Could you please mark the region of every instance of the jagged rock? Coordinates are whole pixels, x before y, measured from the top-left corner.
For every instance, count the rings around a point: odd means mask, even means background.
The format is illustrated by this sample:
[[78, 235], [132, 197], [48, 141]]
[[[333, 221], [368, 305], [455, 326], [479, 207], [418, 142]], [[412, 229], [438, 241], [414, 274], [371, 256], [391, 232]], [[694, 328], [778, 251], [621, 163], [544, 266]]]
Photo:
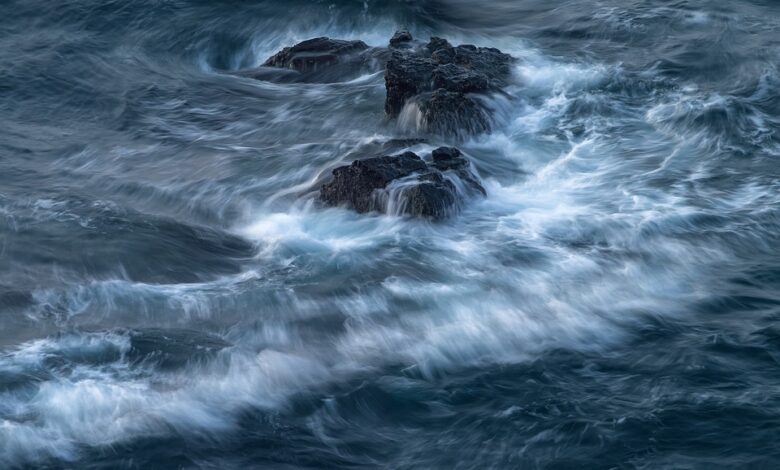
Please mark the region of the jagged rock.
[[489, 80], [484, 74], [449, 63], [435, 68], [432, 75], [432, 88], [461, 93], [476, 93], [488, 91], [490, 88]]
[[422, 123], [427, 131], [442, 134], [455, 134], [459, 132], [478, 133], [489, 130], [488, 110], [477, 100], [469, 95], [487, 93], [498, 90], [506, 85], [511, 73], [512, 57], [494, 48], [485, 48], [468, 45], [453, 46], [445, 39], [433, 37], [424, 47], [406, 50], [394, 50], [386, 66], [385, 78], [386, 90], [385, 111], [391, 117], [397, 117], [409, 101], [415, 102], [422, 113]]
[[431, 37], [429, 42], [426, 46], [426, 49], [431, 53], [433, 53], [440, 50], [449, 51], [453, 50], [453, 46], [446, 40], [442, 38], [436, 37]]
[[[351, 41], [320, 37], [301, 42], [291, 47], [286, 47], [271, 57], [258, 69], [242, 72], [242, 74], [258, 78], [282, 81], [325, 82], [333, 82], [351, 78], [360, 73], [368, 72], [381, 69], [387, 60], [388, 51], [381, 48], [372, 48], [362, 41], [356, 40]], [[281, 75], [273, 70], [284, 69], [289, 72], [285, 75]]]
[[478, 179], [470, 170], [468, 161], [458, 149], [442, 147], [433, 152], [431, 165], [412, 152], [405, 152], [396, 156], [385, 156], [356, 160], [349, 165], [333, 169], [333, 180], [320, 188], [320, 201], [331, 206], [346, 205], [361, 213], [375, 211], [412, 215], [441, 219], [455, 210], [465, 197], [474, 194], [484, 195], [485, 191]]
[[446, 135], [456, 134], [460, 132], [465, 132], [469, 134], [480, 134], [490, 130], [490, 125], [486, 110], [480, 104], [470, 97], [460, 92], [447, 91], [443, 89], [438, 89], [432, 93], [421, 95], [418, 100], [423, 123], [425, 128], [430, 132]]
[[396, 32], [389, 42], [390, 47], [394, 48], [398, 48], [411, 47], [413, 39], [412, 35], [406, 30], [402, 30]]
[[282, 50], [267, 60], [262, 68], [238, 73], [260, 79], [287, 82], [336, 82], [384, 67], [386, 91], [385, 110], [390, 118], [398, 117], [408, 103], [415, 103], [404, 116], [403, 125], [410, 123], [432, 133], [448, 135], [466, 133], [472, 134], [490, 131], [490, 111], [485, 105], [485, 100], [474, 96], [496, 92], [506, 85], [510, 76], [513, 58], [497, 49], [464, 45], [454, 46], [445, 39], [433, 36], [427, 44], [416, 41], [408, 31], [399, 31], [390, 39], [389, 48], [372, 48], [362, 41], [348, 41], [322, 37], [308, 40]]
[[322, 186], [320, 193], [320, 199], [327, 204], [332, 205], [348, 204], [358, 212], [367, 212], [377, 209], [377, 202], [373, 196], [375, 190], [385, 188], [390, 182], [410, 175], [417, 172], [423, 172], [427, 170], [425, 162], [412, 152], [406, 152], [397, 156], [386, 156], [357, 160], [350, 165], [337, 168], [333, 170], [333, 181]]
[[386, 90], [385, 111], [389, 116], [394, 117], [398, 115], [407, 101], [420, 93], [430, 89], [434, 68], [434, 64], [427, 58], [408, 53], [394, 52], [387, 63], [385, 75]]

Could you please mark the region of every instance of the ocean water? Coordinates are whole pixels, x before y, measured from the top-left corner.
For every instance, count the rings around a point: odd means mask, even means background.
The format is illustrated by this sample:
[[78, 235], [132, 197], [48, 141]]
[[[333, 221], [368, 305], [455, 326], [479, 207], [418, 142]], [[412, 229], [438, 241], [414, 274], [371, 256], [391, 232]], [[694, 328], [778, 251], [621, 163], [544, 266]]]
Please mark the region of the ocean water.
[[[780, 468], [780, 3], [773, 0], [411, 1], [3, 0], [0, 11], [0, 468], [392, 468], [397, 469]], [[423, 40], [435, 34], [457, 42], [497, 47], [519, 59], [506, 95], [493, 97], [494, 131], [458, 142], [421, 134], [413, 123], [388, 121], [383, 114], [384, 83], [381, 71], [331, 84], [277, 84], [241, 75], [282, 47], [315, 36], [356, 39], [381, 47], [401, 27]], [[409, 148], [423, 153], [439, 145], [458, 145], [484, 181], [488, 196], [441, 223], [316, 205], [316, 190], [332, 169], [362, 155], [373, 155], [387, 139], [426, 138]]]

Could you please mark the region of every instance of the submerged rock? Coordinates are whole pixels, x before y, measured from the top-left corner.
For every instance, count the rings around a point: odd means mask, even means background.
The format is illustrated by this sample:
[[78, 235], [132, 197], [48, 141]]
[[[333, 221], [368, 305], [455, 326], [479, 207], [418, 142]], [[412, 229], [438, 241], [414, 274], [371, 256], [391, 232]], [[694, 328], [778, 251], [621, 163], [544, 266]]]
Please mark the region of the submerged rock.
[[[242, 73], [246, 75], [273, 80], [275, 78], [281, 81], [325, 82], [332, 82], [352, 78], [360, 73], [381, 70], [387, 59], [387, 50], [380, 48], [372, 48], [362, 41], [333, 39], [326, 37], [321, 37], [307, 40], [290, 47], [286, 47], [268, 59], [261, 68]], [[284, 69], [288, 72], [285, 76], [267, 69]]]
[[[425, 46], [406, 50], [394, 49], [386, 67], [385, 77], [386, 91], [385, 111], [391, 117], [397, 117], [408, 103], [413, 102], [421, 112], [421, 123], [426, 131], [442, 134], [452, 134], [460, 132], [479, 133], [489, 130], [488, 110], [473, 95], [496, 91], [506, 85], [511, 74], [512, 57], [494, 48], [485, 48], [468, 45], [453, 46], [445, 39], [434, 37]], [[402, 36], [406, 42], [412, 42], [411, 35]]]
[[145, 328], [130, 332], [130, 350], [127, 354], [128, 359], [135, 364], [143, 362], [167, 370], [180, 369], [190, 362], [210, 360], [221, 350], [232, 345], [218, 336], [207, 333], [192, 330], [174, 329]]
[[475, 194], [485, 195], [485, 191], [478, 179], [470, 170], [470, 163], [460, 151], [454, 148], [443, 147], [433, 151], [431, 164], [427, 163], [414, 153], [408, 151], [396, 156], [384, 156], [355, 160], [352, 164], [334, 169], [332, 181], [323, 185], [320, 191], [320, 200], [330, 206], [345, 205], [361, 213], [376, 211], [419, 216], [441, 219], [453, 212], [465, 198]]

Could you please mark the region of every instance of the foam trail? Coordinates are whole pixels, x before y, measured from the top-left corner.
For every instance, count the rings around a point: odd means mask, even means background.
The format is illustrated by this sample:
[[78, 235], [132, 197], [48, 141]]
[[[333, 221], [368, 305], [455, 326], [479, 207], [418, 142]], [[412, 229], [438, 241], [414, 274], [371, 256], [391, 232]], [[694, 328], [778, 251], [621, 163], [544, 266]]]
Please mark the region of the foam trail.
[[[778, 15], [769, 3], [741, 0], [729, 4], [636, 2], [492, 2], [469, 0], [398, 2], [379, 1], [135, 2], [121, 4], [66, 0], [55, 9], [39, 0], [0, 4], [1, 113], [0, 150], [0, 468], [104, 468], [402, 468], [675, 467], [777, 468], [777, 451], [780, 276], [779, 65], [776, 55]], [[397, 120], [386, 117], [384, 71], [375, 67], [330, 83], [301, 83], [286, 72], [254, 69], [281, 48], [317, 36], [360, 40], [379, 48], [401, 27], [422, 41], [432, 36], [499, 49], [516, 57], [510, 85], [491, 95], [475, 97], [490, 114], [490, 132], [442, 137], [426, 130], [419, 106], [408, 103]], [[334, 169], [360, 158], [414, 151], [426, 160], [440, 146], [455, 146], [467, 156], [487, 195], [474, 195], [451, 171], [443, 173], [463, 198], [450, 217], [438, 221], [402, 216], [408, 181], [395, 182], [381, 197], [385, 210], [365, 214], [317, 203], [317, 191]]]

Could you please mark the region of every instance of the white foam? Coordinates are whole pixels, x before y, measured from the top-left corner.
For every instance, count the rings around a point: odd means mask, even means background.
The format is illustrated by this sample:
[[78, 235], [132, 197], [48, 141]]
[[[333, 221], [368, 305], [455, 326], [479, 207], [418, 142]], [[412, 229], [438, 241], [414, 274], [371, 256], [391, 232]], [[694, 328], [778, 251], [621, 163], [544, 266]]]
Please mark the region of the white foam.
[[[506, 126], [493, 135], [479, 137], [464, 144], [482, 164], [512, 162], [486, 181], [489, 195], [485, 201], [471, 201], [461, 216], [440, 225], [386, 215], [358, 214], [339, 208], [324, 209], [298, 202], [285, 210], [264, 203], [234, 230], [258, 245], [258, 256], [243, 273], [205, 283], [158, 285], [119, 280], [100, 280], [33, 293], [41, 308], [66, 312], [66, 317], [87, 325], [123, 324], [186, 325], [195, 320], [222, 320], [234, 345], [203, 364], [190, 364], [178, 371], [162, 372], [127, 362], [130, 339], [125, 333], [78, 333], [26, 343], [0, 357], [0, 370], [18, 374], [43, 370], [48, 374], [30, 396], [12, 391], [1, 393], [0, 462], [25, 463], [51, 456], [72, 461], [81, 445], [103, 446], [143, 436], [176, 434], [214, 438], [235, 429], [237, 416], [248, 408], [280, 410], [295, 393], [321, 393], [330, 383], [399, 363], [430, 378], [461, 368], [532, 360], [551, 348], [591, 351], [607, 349], [625, 339], [642, 314], [674, 315], [712, 288], [705, 274], [708, 267], [726, 262], [729, 256], [714, 246], [693, 247], [684, 240], [652, 235], [698, 212], [666, 188], [647, 188], [619, 176], [635, 162], [615, 149], [610, 136], [596, 132], [576, 141], [547, 136], [573, 97], [602, 81], [609, 71], [606, 67], [556, 63], [527, 51], [527, 60], [518, 67], [518, 96], [528, 91], [529, 101], [511, 111]], [[297, 179], [296, 192], [311, 188], [322, 168], [284, 168], [285, 175], [268, 176], [264, 184]], [[267, 267], [287, 269], [301, 280], [295, 286], [280, 286], [265, 278]], [[738, 206], [753, 204], [766, 194], [748, 186], [734, 194], [730, 202]], [[305, 321], [327, 315], [343, 320], [337, 329], [306, 330]], [[668, 103], [647, 113], [648, 121], [663, 124], [679, 111]], [[333, 277], [341, 283], [328, 294], [306, 292], [313, 285], [329, 286]], [[50, 367], [45, 359], [62, 358], [72, 367]], [[37, 207], [43, 212], [57, 209], [44, 200]], [[416, 113], [409, 109], [408, 124], [416, 127]], [[671, 161], [662, 158], [657, 174], [665, 171]], [[248, 289], [253, 293], [248, 301], [236, 299]], [[640, 259], [652, 254], [655, 264]]]
[[605, 79], [609, 70], [606, 66], [596, 65], [586, 65], [574, 63], [566, 63], [554, 62], [541, 56], [533, 56], [515, 66], [515, 74], [522, 84], [530, 91], [548, 93], [555, 95], [565, 92], [591, 87], [600, 83]]
[[[171, 427], [182, 435], [213, 434], [232, 429], [235, 413], [248, 406], [263, 408], [277, 408], [291, 394], [302, 390], [314, 383], [321, 383], [327, 371], [316, 361], [292, 354], [265, 349], [259, 352], [231, 351], [225, 354], [215, 363], [178, 374], [169, 375], [131, 368], [121, 358], [99, 369], [84, 366], [52, 371], [57, 376], [41, 383], [33, 396], [28, 399], [4, 393], [3, 415], [7, 417], [0, 422], [0, 461], [8, 463], [39, 460], [51, 456], [68, 460], [76, 458], [79, 445], [100, 446], [109, 445], [142, 436], [146, 437], [169, 434]], [[0, 368], [22, 361], [34, 350], [62, 354], [57, 348], [62, 344], [56, 340], [39, 340], [25, 345], [5, 358]], [[106, 340], [106, 335], [79, 337], [86, 345]], [[70, 338], [63, 347], [70, 348], [77, 339]]]

